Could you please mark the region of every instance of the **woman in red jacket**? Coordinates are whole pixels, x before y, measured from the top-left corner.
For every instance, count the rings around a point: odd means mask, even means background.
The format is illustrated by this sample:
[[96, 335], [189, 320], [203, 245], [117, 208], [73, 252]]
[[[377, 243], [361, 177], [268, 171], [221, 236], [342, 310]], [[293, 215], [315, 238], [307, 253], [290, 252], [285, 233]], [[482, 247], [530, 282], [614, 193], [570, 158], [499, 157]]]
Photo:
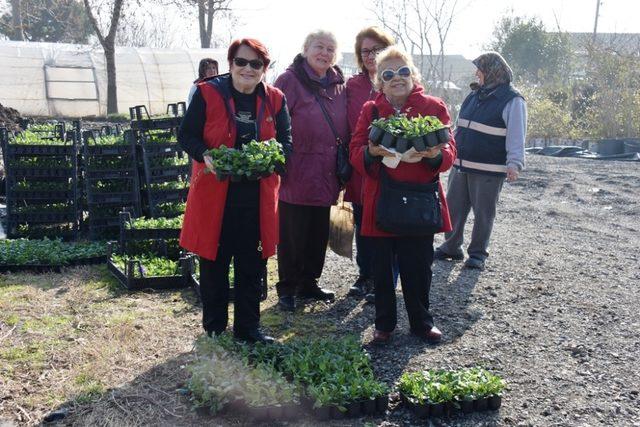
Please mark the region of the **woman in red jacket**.
[[[351, 77], [346, 83], [347, 103], [347, 115], [350, 132], [353, 134], [364, 103], [375, 98], [378, 94], [377, 89], [373, 86], [377, 71], [376, 58], [377, 54], [389, 46], [395, 44], [393, 37], [377, 27], [367, 27], [359, 32], [356, 37], [355, 50], [356, 60], [362, 72]], [[349, 294], [355, 296], [373, 295], [372, 260], [373, 254], [370, 239], [361, 235], [362, 213], [362, 176], [355, 170], [346, 186], [344, 200], [352, 203], [355, 229], [356, 257], [359, 273], [359, 277], [349, 290]]]
[[275, 137], [283, 146], [287, 157], [291, 149], [290, 119], [283, 92], [262, 82], [270, 61], [266, 47], [254, 38], [233, 41], [228, 50], [230, 73], [210, 78], [200, 82], [181, 124], [178, 139], [185, 150], [193, 159], [191, 182], [180, 240], [181, 247], [200, 256], [201, 297], [203, 305], [203, 326], [208, 335], [219, 334], [226, 329], [228, 320], [229, 283], [228, 278], [231, 259], [234, 263], [234, 336], [248, 342], [272, 342], [272, 338], [264, 335], [258, 328], [260, 315], [259, 306], [261, 277], [266, 264], [266, 259], [274, 254], [278, 238], [278, 223], [277, 206], [280, 177], [274, 174], [258, 180], [243, 180], [239, 182], [219, 181], [213, 171], [211, 156], [204, 154], [206, 150], [224, 145], [238, 149], [252, 140], [264, 141]]
[[373, 343], [384, 344], [388, 342], [397, 322], [396, 303], [392, 269], [395, 255], [398, 261], [403, 294], [409, 320], [411, 333], [430, 343], [440, 342], [442, 334], [434, 324], [429, 308], [429, 294], [432, 276], [431, 266], [433, 259], [433, 234], [396, 235], [383, 231], [377, 226], [376, 207], [381, 188], [381, 176], [385, 175], [394, 181], [416, 184], [423, 184], [438, 181], [438, 193], [442, 214], [442, 232], [452, 230], [443, 189], [438, 179], [439, 173], [444, 172], [452, 166], [456, 153], [454, 141], [415, 153], [408, 162], [402, 161], [394, 168], [386, 166], [382, 161], [384, 157], [395, 155], [368, 140], [369, 128], [373, 118], [404, 114], [409, 117], [424, 116], [436, 116], [445, 124], [450, 124], [450, 117], [445, 104], [441, 99], [426, 95], [419, 83], [420, 78], [411, 56], [392, 45], [377, 56], [377, 85], [381, 92], [375, 100], [365, 103], [350, 145], [350, 159], [355, 169], [364, 177], [362, 235], [372, 237], [374, 252], [373, 267], [376, 315]]

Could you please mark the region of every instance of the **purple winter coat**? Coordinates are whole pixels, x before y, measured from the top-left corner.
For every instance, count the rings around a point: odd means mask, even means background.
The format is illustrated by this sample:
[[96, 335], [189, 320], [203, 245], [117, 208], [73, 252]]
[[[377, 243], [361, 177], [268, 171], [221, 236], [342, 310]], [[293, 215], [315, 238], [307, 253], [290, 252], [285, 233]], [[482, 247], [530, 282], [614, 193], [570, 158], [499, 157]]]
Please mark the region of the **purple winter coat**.
[[280, 200], [288, 203], [313, 206], [329, 206], [336, 203], [340, 188], [339, 180], [336, 175], [336, 165], [337, 147], [334, 135], [312, 91], [316, 93], [328, 112], [342, 141], [349, 141], [349, 129], [347, 117], [347, 102], [344, 77], [338, 66], [328, 69], [326, 83], [322, 83], [302, 56], [298, 55], [284, 73], [279, 76], [274, 85], [285, 93], [291, 119], [293, 151], [287, 162], [287, 173], [282, 178], [279, 196]]

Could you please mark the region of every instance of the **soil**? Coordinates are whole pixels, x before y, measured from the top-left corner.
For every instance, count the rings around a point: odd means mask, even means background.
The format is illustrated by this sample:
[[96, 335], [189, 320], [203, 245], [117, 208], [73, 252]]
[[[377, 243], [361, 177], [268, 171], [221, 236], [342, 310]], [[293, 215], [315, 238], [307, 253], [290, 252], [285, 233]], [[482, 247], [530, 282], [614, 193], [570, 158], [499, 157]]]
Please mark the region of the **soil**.
[[[403, 371], [411, 370], [482, 366], [504, 377], [508, 383], [501, 409], [427, 421], [418, 419], [400, 404], [398, 393], [391, 393], [390, 410], [384, 416], [321, 423], [308, 417], [287, 425], [370, 425], [397, 426], [427, 424], [440, 426], [515, 425], [521, 426], [620, 425], [640, 425], [640, 375], [636, 366], [640, 350], [640, 321], [637, 314], [640, 299], [640, 167], [638, 163], [527, 156], [528, 167], [517, 182], [505, 185], [500, 200], [486, 271], [465, 270], [460, 262], [435, 261], [430, 306], [438, 327], [444, 332], [443, 342], [436, 346], [427, 345], [410, 336], [400, 290], [398, 294], [399, 325], [387, 347], [370, 346], [375, 308], [345, 294], [357, 276], [354, 262], [329, 252], [321, 286], [336, 290], [336, 302], [307, 305], [301, 313], [283, 315], [274, 307], [277, 299], [273, 287], [263, 307], [263, 326], [280, 340], [297, 333], [358, 333], [371, 356], [377, 376], [394, 385]], [[200, 313], [196, 310], [176, 311], [175, 326], [167, 333], [159, 328], [152, 336], [159, 343], [150, 359], [128, 360], [129, 374], [119, 375], [120, 366], [113, 366], [106, 374], [120, 380], [95, 402], [72, 401], [58, 406], [27, 404], [34, 396], [34, 384], [30, 385], [31, 397], [16, 388], [0, 417], [18, 422], [28, 412], [31, 424], [55, 409], [72, 408], [64, 424], [137, 425], [253, 425], [251, 419], [204, 415], [192, 411], [187, 398], [179, 392], [189, 375], [184, 368], [193, 354], [185, 350], [197, 332]], [[156, 305], [148, 294], [136, 294], [125, 298], [140, 307]], [[38, 381], [45, 390], [48, 378], [43, 374]], [[172, 302], [163, 301], [166, 312]]]
[[21, 118], [20, 113], [16, 110], [10, 107], [6, 107], [0, 104], [0, 127], [7, 127], [7, 129], [15, 131], [19, 130], [19, 122]]

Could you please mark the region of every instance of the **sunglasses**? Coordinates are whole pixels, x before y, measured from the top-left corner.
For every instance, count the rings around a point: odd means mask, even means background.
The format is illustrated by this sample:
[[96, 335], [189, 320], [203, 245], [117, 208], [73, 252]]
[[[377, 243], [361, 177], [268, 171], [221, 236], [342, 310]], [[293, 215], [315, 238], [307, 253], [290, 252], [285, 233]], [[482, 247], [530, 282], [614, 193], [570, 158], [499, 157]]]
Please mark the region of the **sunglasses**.
[[264, 63], [263, 61], [258, 59], [252, 60], [248, 60], [244, 58], [239, 57], [235, 57], [233, 60], [234, 64], [239, 67], [245, 67], [246, 65], [250, 65], [250, 67], [256, 70], [260, 70], [264, 67]]
[[381, 74], [381, 78], [383, 82], [388, 82], [392, 80], [396, 75], [403, 78], [409, 78], [412, 74], [411, 68], [408, 66], [404, 66], [395, 71], [388, 69], [384, 70]]

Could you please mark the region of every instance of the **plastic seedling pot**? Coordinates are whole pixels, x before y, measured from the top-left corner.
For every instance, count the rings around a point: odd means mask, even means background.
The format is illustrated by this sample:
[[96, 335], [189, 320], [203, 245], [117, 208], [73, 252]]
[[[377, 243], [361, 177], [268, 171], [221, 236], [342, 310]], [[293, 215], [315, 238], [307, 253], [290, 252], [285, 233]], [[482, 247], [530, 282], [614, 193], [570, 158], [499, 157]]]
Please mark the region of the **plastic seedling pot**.
[[449, 128], [443, 128], [436, 131], [438, 141], [443, 144], [448, 143], [450, 140], [450, 133]]
[[320, 407], [316, 407], [312, 408], [312, 412], [314, 416], [317, 420], [324, 421], [329, 420], [331, 417], [331, 407], [327, 406], [322, 406]]
[[386, 132], [382, 138], [380, 142], [380, 145], [385, 146], [383, 147], [389, 148], [393, 147], [395, 142], [396, 138], [392, 133]]
[[358, 400], [357, 402], [352, 402], [347, 405], [347, 416], [351, 418], [356, 418], [360, 416], [362, 411], [361, 410], [361, 404]]
[[330, 408], [331, 418], [334, 419], [344, 419], [346, 415], [346, 412], [342, 412], [337, 406], [331, 406]]
[[425, 151], [426, 149], [426, 145], [424, 140], [425, 136], [419, 136], [421, 137], [416, 137], [410, 140], [411, 144], [415, 150], [420, 151]]
[[488, 409], [488, 405], [489, 399], [486, 397], [482, 397], [484, 398], [480, 398], [475, 401], [475, 410], [480, 412], [481, 411], [485, 411]]
[[430, 408], [430, 413], [431, 417], [441, 417], [444, 415], [445, 409], [445, 404], [443, 403], [431, 403], [433, 404], [429, 404]]
[[416, 403], [413, 408], [413, 411], [415, 415], [419, 418], [425, 418], [429, 417], [430, 413], [430, 408], [428, 404], [418, 403]]
[[498, 395], [494, 395], [496, 396], [491, 396], [488, 403], [489, 409], [494, 410], [498, 410], [501, 406], [502, 400], [502, 396]]
[[474, 401], [470, 399], [466, 400], [462, 400], [459, 402], [461, 409], [463, 413], [469, 413], [473, 412], [474, 408]]
[[376, 126], [371, 126], [369, 134], [369, 138], [374, 144], [375, 145], [379, 144], [385, 132], [384, 130]]
[[362, 410], [363, 414], [367, 415], [371, 415], [375, 414], [376, 410], [376, 403], [375, 399], [367, 399], [369, 400], [364, 400], [362, 403]]
[[409, 148], [409, 141], [407, 138], [403, 137], [399, 137], [396, 141], [396, 150], [397, 152], [402, 153], [406, 152]]
[[429, 147], [433, 147], [439, 144], [438, 139], [437, 132], [431, 132], [425, 136], [426, 145]]
[[387, 409], [389, 401], [389, 397], [388, 394], [386, 394], [376, 398], [376, 408], [379, 413], [384, 413]]

